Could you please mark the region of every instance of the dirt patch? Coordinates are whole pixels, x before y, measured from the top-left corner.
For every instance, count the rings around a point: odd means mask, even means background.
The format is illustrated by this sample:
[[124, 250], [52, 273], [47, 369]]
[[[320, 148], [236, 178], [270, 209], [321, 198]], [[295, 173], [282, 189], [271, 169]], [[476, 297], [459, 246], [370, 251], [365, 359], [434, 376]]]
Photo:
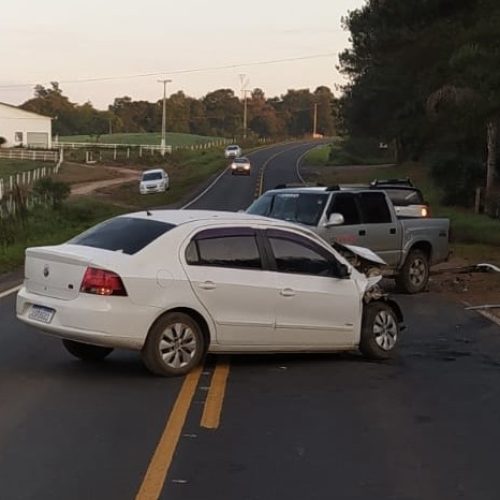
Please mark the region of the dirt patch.
[[[465, 259], [456, 258], [445, 264], [435, 268], [430, 280], [430, 291], [445, 294], [462, 303], [466, 303], [472, 306], [489, 305], [500, 305], [500, 273], [490, 272], [460, 272], [457, 268], [478, 264]], [[487, 311], [500, 319], [500, 309], [492, 309]], [[493, 262], [487, 262], [498, 266], [499, 261]]]

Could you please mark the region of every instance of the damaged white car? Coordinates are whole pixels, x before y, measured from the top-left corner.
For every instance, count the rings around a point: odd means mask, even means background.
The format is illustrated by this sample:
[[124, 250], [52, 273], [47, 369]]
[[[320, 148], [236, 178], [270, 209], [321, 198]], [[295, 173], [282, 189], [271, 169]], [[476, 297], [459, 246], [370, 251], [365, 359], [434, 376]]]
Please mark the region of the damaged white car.
[[377, 288], [378, 276], [368, 278], [357, 270], [334, 249], [311, 231], [289, 223], [243, 214], [203, 211], [162, 211], [136, 213], [118, 217], [102, 223], [63, 245], [28, 249], [26, 253], [25, 280], [17, 299], [17, 316], [22, 321], [63, 339], [64, 345], [71, 354], [84, 360], [102, 360], [115, 348], [127, 348], [141, 351], [144, 362], [151, 371], [160, 375], [182, 375], [198, 365], [207, 353], [292, 352], [327, 352], [359, 349], [365, 356], [376, 359], [387, 359], [393, 355], [398, 345], [403, 318], [399, 306]]

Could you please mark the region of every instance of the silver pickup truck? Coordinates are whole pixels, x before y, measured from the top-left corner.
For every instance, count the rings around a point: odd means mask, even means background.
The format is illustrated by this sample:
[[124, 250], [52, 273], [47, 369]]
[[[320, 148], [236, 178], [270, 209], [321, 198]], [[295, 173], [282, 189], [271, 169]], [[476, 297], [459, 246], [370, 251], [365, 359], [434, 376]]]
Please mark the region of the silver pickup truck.
[[446, 260], [449, 253], [449, 220], [428, 218], [398, 218], [392, 204], [384, 191], [369, 189], [353, 189], [317, 187], [288, 188], [270, 190], [258, 199], [247, 209], [248, 213], [294, 222], [309, 227], [331, 244], [353, 245], [370, 249], [386, 262], [400, 289], [408, 293], [419, 293], [425, 289], [428, 282], [431, 266]]

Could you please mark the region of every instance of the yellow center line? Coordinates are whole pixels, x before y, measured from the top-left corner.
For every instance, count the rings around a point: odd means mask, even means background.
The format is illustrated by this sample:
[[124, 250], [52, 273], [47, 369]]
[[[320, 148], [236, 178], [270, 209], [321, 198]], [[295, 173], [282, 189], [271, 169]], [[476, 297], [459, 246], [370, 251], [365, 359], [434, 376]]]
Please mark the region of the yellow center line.
[[216, 429], [219, 427], [222, 409], [225, 393], [227, 381], [230, 369], [229, 360], [221, 360], [217, 365], [213, 374], [202, 417], [200, 426], [209, 429]]
[[202, 366], [199, 366], [187, 375], [184, 381], [157, 447], [149, 465], [139, 491], [136, 496], [136, 500], [157, 500], [160, 496], [164, 484], [189, 410], [194, 395], [197, 387], [202, 370]]

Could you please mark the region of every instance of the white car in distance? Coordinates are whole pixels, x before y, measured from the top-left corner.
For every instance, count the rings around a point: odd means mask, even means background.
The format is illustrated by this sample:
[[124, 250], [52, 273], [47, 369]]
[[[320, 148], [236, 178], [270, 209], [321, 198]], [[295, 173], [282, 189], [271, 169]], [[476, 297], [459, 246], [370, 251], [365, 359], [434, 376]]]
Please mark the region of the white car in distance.
[[157, 193], [164, 192], [169, 189], [169, 177], [165, 170], [159, 168], [144, 171], [141, 178], [139, 188], [140, 194]]
[[242, 149], [237, 145], [230, 145], [226, 147], [225, 152], [225, 158], [236, 158], [241, 156], [242, 154]]
[[394, 354], [399, 339], [402, 315], [398, 305], [380, 292], [375, 285], [379, 278], [369, 279], [350, 266], [346, 260], [313, 232], [288, 223], [239, 213], [159, 210], [116, 217], [94, 227], [65, 244], [26, 249], [25, 281], [17, 296], [17, 316], [19, 320], [62, 339], [67, 350], [76, 357], [93, 361], [103, 359], [116, 347], [141, 351], [145, 365], [154, 373], [165, 376], [185, 374], [202, 361], [206, 353], [295, 352], [328, 352], [360, 349], [369, 358], [386, 359]]
[[251, 164], [249, 159], [245, 157], [239, 157], [235, 158], [231, 164], [231, 171], [232, 175], [245, 175], [249, 176], [251, 173]]

